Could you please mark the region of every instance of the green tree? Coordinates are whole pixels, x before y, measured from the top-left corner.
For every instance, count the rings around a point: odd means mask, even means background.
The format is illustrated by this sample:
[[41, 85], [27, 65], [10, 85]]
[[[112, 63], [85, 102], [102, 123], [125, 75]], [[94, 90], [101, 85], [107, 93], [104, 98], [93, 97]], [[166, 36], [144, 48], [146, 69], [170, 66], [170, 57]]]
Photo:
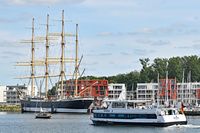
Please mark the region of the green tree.
[[52, 96], [56, 95], [56, 87], [55, 86], [51, 88], [53, 89], [48, 90], [48, 96]]
[[182, 59], [179, 57], [174, 57], [170, 58], [168, 62], [169, 62], [168, 69], [169, 74], [169, 78], [176, 78], [177, 81], [180, 82], [182, 81], [182, 73], [184, 69], [184, 65]]
[[142, 68], [140, 72], [140, 80], [139, 81], [143, 83], [147, 82], [151, 82], [153, 79], [152, 80], [154, 73], [153, 67], [150, 65], [149, 61], [151, 60], [148, 58], [144, 58], [146, 59], [140, 59], [140, 62], [142, 66]]
[[186, 73], [185, 77], [188, 77], [189, 72], [191, 71], [191, 81], [195, 82], [196, 81], [200, 81], [200, 59], [199, 57], [195, 55], [196, 56], [185, 56], [183, 57], [185, 61], [185, 75]]
[[[163, 58], [164, 59], [159, 58], [155, 58], [157, 59], [154, 59], [154, 61], [152, 65], [153, 69], [154, 67], [154, 71], [155, 75], [158, 75], [158, 73], [160, 78], [165, 78], [166, 76], [167, 66], [166, 68], [168, 60], [169, 59]], [[155, 76], [154, 79], [156, 82], [157, 80], [157, 76]]]

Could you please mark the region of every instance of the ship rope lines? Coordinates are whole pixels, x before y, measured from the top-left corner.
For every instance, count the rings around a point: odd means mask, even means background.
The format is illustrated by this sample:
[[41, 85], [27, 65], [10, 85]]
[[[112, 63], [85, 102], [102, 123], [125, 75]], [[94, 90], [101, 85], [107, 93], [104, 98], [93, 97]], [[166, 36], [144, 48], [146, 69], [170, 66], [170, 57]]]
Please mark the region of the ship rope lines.
[[[59, 95], [62, 100], [64, 97], [63, 91], [64, 85], [64, 80], [66, 80], [66, 76], [72, 76], [71, 74], [67, 75], [65, 71], [66, 71], [65, 64], [68, 63], [76, 63], [75, 67], [77, 68], [78, 56], [76, 56], [76, 59], [72, 58], [66, 58], [65, 55], [65, 38], [66, 36], [71, 37], [76, 37], [76, 35], [67, 33], [65, 33], [64, 28], [65, 28], [64, 23], [64, 9], [62, 12], [62, 21], [61, 19], [62, 25], [62, 29], [61, 33], [50, 33], [49, 30], [49, 17], [48, 13], [47, 16], [46, 31], [46, 36], [44, 37], [35, 37], [35, 28], [34, 26], [35, 20], [33, 17], [32, 24], [32, 36], [31, 40], [23, 40], [22, 43], [31, 43], [31, 61], [23, 62], [17, 62], [16, 66], [30, 66], [31, 70], [31, 74], [30, 76], [16, 77], [19, 79], [30, 79], [31, 83], [31, 97], [35, 97], [36, 96], [35, 91], [35, 85], [39, 86], [37, 83], [37, 78], [41, 78], [45, 79], [45, 98], [47, 98], [48, 94], [49, 86], [49, 82], [53, 85], [52, 80], [51, 82], [51, 77], [59, 77], [58, 82], [60, 85], [59, 89], [57, 90], [60, 94]], [[54, 41], [55, 42], [61, 40], [61, 50], [60, 57], [49, 57], [50, 45], [50, 40]], [[36, 60], [35, 57], [35, 52], [36, 54], [35, 47], [35, 43], [44, 43], [45, 41], [45, 59]], [[50, 75], [51, 70], [49, 68], [50, 65], [55, 65], [60, 63], [60, 67], [61, 69], [59, 73], [60, 74], [56, 74]], [[42, 72], [45, 74], [37, 76], [36, 74], [36, 70], [35, 68], [36, 66], [41, 67], [41, 66], [45, 68], [45, 72]], [[76, 80], [78, 75], [79, 74], [75, 74]], [[78, 43], [78, 38], [76, 38], [76, 43]], [[37, 87], [41, 89], [41, 84], [40, 87]], [[41, 52], [40, 50], [36, 52]], [[77, 53], [76, 51], [76, 55], [78, 55]], [[78, 27], [78, 25], [75, 26]]]

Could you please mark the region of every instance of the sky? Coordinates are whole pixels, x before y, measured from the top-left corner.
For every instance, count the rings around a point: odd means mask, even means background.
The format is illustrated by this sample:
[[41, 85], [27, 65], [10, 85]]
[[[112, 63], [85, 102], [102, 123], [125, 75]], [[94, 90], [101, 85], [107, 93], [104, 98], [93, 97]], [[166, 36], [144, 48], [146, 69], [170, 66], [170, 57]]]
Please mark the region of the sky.
[[[74, 32], [75, 23], [79, 23], [79, 55], [83, 55], [83, 61], [81, 67], [86, 69], [84, 75], [105, 76], [115, 75], [141, 69], [141, 65], [139, 59], [144, 58], [148, 58], [152, 61], [156, 58], [168, 58], [178, 56], [200, 55], [200, 0], [0, 0], [0, 62], [0, 85], [12, 85], [24, 83], [24, 80], [14, 79], [24, 74], [24, 72], [31, 73], [25, 68], [15, 66], [16, 62], [30, 59], [30, 44], [23, 44], [19, 42], [24, 39], [29, 39], [31, 36], [31, 23], [33, 16], [35, 19], [35, 33], [39, 35], [45, 34], [45, 26], [47, 13], [50, 15], [50, 31], [55, 32], [61, 32], [61, 27], [60, 22], [62, 9], [65, 11], [65, 24], [66, 22], [65, 32]], [[43, 51], [41, 43], [39, 47], [37, 44], [36, 52]], [[52, 48], [54, 48], [53, 41], [52, 44]]]

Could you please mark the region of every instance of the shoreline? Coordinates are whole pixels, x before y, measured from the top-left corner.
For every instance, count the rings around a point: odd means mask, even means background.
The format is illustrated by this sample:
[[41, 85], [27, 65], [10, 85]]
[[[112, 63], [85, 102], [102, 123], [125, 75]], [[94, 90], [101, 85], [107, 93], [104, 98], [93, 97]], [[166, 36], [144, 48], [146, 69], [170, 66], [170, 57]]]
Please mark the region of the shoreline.
[[8, 105], [4, 104], [6, 105], [0, 105], [0, 112], [21, 112], [21, 106], [19, 105]]

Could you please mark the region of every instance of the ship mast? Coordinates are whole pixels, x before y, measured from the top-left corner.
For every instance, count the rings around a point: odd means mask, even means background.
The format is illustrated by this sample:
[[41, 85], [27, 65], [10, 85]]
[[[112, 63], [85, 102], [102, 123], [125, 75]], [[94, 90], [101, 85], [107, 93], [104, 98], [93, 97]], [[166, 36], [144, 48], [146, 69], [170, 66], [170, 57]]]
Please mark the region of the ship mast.
[[[58, 92], [60, 92], [60, 94], [59, 98], [63, 99], [64, 97], [63, 90], [64, 86], [65, 72], [65, 63], [68, 62], [75, 62], [75, 60], [72, 58], [65, 58], [65, 36], [69, 36], [73, 37], [76, 35], [70, 34], [65, 34], [64, 27], [64, 10], [62, 10], [62, 21], [61, 19], [62, 25], [62, 29], [61, 33], [49, 33], [49, 14], [47, 14], [46, 32], [46, 36], [44, 37], [35, 37], [34, 34], [35, 29], [34, 28], [34, 19], [33, 17], [32, 24], [32, 37], [30, 41], [28, 40], [26, 40], [22, 43], [31, 43], [31, 61], [29, 62], [17, 62], [17, 66], [31, 66], [31, 76], [28, 76], [18, 77], [18, 79], [22, 79], [29, 78], [31, 81], [31, 96], [34, 97], [35, 95], [35, 82], [36, 84], [35, 78], [45, 78], [45, 97], [47, 98], [49, 86], [48, 80], [49, 82], [50, 77], [60, 77], [59, 88]], [[50, 36], [61, 36], [61, 54], [59, 58], [49, 58], [49, 40], [51, 40]], [[35, 45], [36, 41], [34, 40], [45, 40], [46, 48], [46, 52], [45, 59], [43, 60], [35, 60]], [[57, 64], [60, 63], [60, 73], [57, 75], [49, 75], [49, 65]], [[35, 66], [45, 66], [45, 74], [43, 75], [36, 76], [35, 73]], [[78, 69], [79, 64], [78, 63], [78, 53], [76, 53], [76, 63], [75, 65]], [[76, 39], [77, 46], [78, 48], [78, 39]], [[76, 79], [78, 78], [78, 74], [76, 74]], [[78, 35], [75, 37], [78, 38]], [[77, 24], [77, 28], [78, 30], [78, 26]], [[68, 76], [72, 76], [74, 75], [70, 75]]]
[[45, 96], [47, 99], [48, 91], [48, 83], [49, 73], [48, 64], [49, 50], [49, 14], [47, 14], [47, 18], [46, 31], [46, 51], [45, 66], [45, 70], [46, 68], [45, 75]]
[[77, 87], [78, 83], [78, 24], [76, 24], [76, 50], [75, 63], [75, 96], [78, 96], [78, 85]]
[[31, 96], [32, 98], [35, 94], [35, 90], [34, 85], [35, 84], [34, 80], [35, 74], [34, 75], [35, 67], [34, 69], [35, 55], [35, 51], [34, 36], [34, 17], [32, 20], [32, 32], [31, 47], [32, 47], [31, 50]]
[[61, 41], [61, 62], [60, 60], [61, 66], [61, 70], [60, 74], [61, 78], [61, 87], [60, 85], [61, 91], [61, 99], [63, 99], [63, 85], [64, 87], [63, 82], [65, 74], [64, 69], [64, 65], [65, 61], [64, 63], [65, 58], [64, 60], [65, 56], [64, 53], [65, 43], [64, 36], [65, 38], [64, 27], [64, 10], [62, 10], [62, 26]]

